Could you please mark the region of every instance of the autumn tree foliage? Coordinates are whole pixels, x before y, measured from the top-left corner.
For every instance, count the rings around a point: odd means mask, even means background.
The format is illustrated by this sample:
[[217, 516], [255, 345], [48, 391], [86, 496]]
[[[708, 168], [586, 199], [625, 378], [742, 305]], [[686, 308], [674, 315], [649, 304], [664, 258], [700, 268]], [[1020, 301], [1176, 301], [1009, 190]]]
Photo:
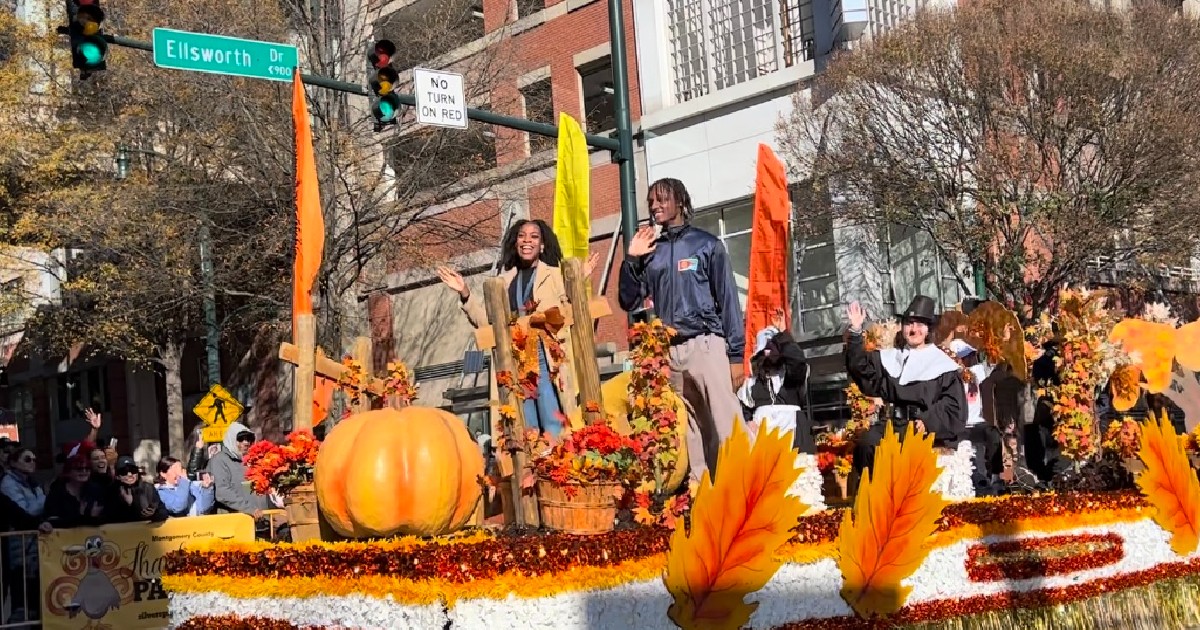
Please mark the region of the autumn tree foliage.
[[1085, 280], [1089, 263], [1103, 256], [1130, 278], [1156, 274], [1164, 265], [1188, 263], [1200, 225], [1200, 25], [1158, 2], [1138, 3], [1128, 11], [1114, 11], [1089, 1], [986, 0], [918, 13], [912, 20], [838, 57], [812, 87], [795, 95], [795, 110], [779, 123], [779, 136], [796, 180], [806, 182], [800, 197], [812, 199], [807, 218], [849, 224], [900, 224], [928, 233], [967, 290], [973, 287], [967, 275], [974, 265], [985, 268], [988, 293], [1036, 313], [1051, 304], [1063, 283]]
[[[239, 334], [288, 333], [294, 213], [291, 84], [156, 68], [147, 52], [109, 46], [107, 70], [80, 82], [54, 26], [63, 23], [62, 7], [51, 7], [40, 23], [24, 23], [0, 11], [0, 122], [0, 242], [39, 250], [65, 252], [66, 268], [47, 268], [63, 280], [61, 303], [42, 309], [28, 322], [26, 338], [32, 351], [58, 353], [73, 347], [154, 367], [166, 377], [170, 451], [179, 454], [184, 447], [181, 362], [185, 344], [204, 336], [199, 227], [209, 220], [219, 322], [227, 355]], [[462, 184], [480, 171], [479, 150], [450, 135], [428, 134], [398, 158], [386, 149], [414, 127], [410, 119], [384, 134], [373, 134], [366, 99], [312, 88], [308, 89], [327, 228], [326, 257], [318, 282], [324, 338], [332, 354], [340, 351], [341, 319], [353, 305], [352, 289], [362, 270], [405, 230], [448, 231], [448, 238], [472, 232], [470, 226], [444, 227], [433, 207], [449, 199], [482, 194], [487, 183]], [[315, 4], [300, 0], [216, 0], [212, 2], [128, 0], [107, 7], [106, 32], [149, 41], [153, 27], [199, 30], [236, 37], [297, 44], [306, 71], [363, 83], [366, 78], [365, 52], [380, 23], [380, 12], [337, 0]], [[485, 95], [504, 67], [499, 54], [461, 61], [456, 68], [467, 73], [469, 96]], [[422, 23], [402, 23], [391, 37], [402, 41], [409, 29], [424, 27], [424, 37], [460, 30], [469, 6], [460, 11], [449, 9], [422, 14]], [[432, 61], [412, 45], [413, 64]]]

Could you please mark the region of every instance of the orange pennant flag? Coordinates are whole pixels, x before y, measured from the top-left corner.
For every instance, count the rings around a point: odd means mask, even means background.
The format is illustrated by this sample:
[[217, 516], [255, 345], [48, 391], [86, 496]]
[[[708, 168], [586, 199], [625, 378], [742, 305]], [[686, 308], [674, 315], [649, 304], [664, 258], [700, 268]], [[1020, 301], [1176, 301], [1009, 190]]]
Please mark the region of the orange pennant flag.
[[791, 209], [784, 166], [767, 144], [759, 144], [756, 184], [752, 228], [748, 290], [745, 318], [745, 346], [744, 364], [748, 374], [754, 352], [756, 335], [771, 322], [776, 311], [782, 309], [790, 322], [787, 278], [788, 230]]
[[296, 172], [296, 238], [293, 280], [293, 336], [295, 335], [297, 316], [313, 313], [312, 297], [311, 292], [322, 261], [324, 240], [324, 225], [310, 123], [307, 110], [305, 93], [298, 68], [293, 75], [293, 101], [292, 110], [295, 132]]

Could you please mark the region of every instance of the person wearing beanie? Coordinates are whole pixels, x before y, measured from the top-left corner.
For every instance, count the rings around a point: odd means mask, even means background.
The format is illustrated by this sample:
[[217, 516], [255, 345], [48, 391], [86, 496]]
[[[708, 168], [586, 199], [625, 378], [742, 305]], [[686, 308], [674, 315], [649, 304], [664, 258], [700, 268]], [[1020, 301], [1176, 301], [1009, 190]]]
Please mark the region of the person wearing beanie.
[[139, 521], [160, 522], [166, 520], [169, 516], [155, 488], [142, 478], [141, 469], [131, 456], [120, 456], [115, 467], [115, 482], [110, 489], [104, 512], [106, 521], [116, 523], [135, 522]]
[[806, 393], [809, 371], [803, 352], [787, 329], [786, 315], [781, 310], [776, 312], [772, 324], [758, 332], [751, 364], [751, 373], [738, 391], [738, 397], [751, 420], [752, 430], [764, 422], [771, 428], [794, 432], [794, 446], [804, 453], [815, 454], [816, 448], [810, 419], [805, 411]]

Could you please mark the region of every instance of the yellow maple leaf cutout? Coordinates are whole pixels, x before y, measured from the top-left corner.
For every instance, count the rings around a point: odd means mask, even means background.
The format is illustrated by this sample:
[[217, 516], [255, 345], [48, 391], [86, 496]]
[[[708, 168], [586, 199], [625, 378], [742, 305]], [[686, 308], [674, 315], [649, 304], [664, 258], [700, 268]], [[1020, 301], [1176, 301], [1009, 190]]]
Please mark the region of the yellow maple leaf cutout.
[[1136, 479], [1137, 485], [1147, 500], [1155, 509], [1154, 521], [1171, 535], [1171, 547], [1178, 555], [1185, 556], [1195, 551], [1200, 543], [1200, 481], [1191, 467], [1183, 446], [1164, 410], [1157, 424], [1152, 418], [1143, 425], [1139, 457], [1146, 468]]
[[718, 455], [719, 473], [714, 483], [705, 471], [691, 513], [690, 533], [678, 527], [672, 536], [663, 582], [675, 601], [668, 609], [670, 619], [683, 630], [736, 630], [746, 625], [757, 605], [744, 602], [746, 596], [762, 588], [783, 563], [774, 556], [791, 535], [790, 531], [807, 507], [797, 499], [786, 494], [800, 474], [792, 446], [792, 434], [770, 429], [763, 423], [751, 448], [749, 436], [738, 420], [732, 434], [721, 447]]
[[1125, 352], [1138, 356], [1139, 360], [1131, 365], [1139, 370], [1146, 380], [1145, 387], [1149, 393], [1161, 393], [1171, 384], [1173, 364], [1175, 359], [1177, 330], [1169, 324], [1133, 318], [1127, 318], [1118, 322], [1109, 333], [1109, 342], [1119, 342]]
[[883, 439], [877, 449], [871, 473], [864, 471], [853, 509], [845, 515], [838, 533], [839, 565], [844, 581], [841, 593], [843, 598], [860, 617], [891, 614], [899, 611], [912, 588], [900, 583], [913, 574], [930, 552], [924, 543], [936, 529], [936, 522], [947, 502], [931, 488], [940, 474], [931, 434], [916, 436], [911, 422], [902, 445], [889, 421]]

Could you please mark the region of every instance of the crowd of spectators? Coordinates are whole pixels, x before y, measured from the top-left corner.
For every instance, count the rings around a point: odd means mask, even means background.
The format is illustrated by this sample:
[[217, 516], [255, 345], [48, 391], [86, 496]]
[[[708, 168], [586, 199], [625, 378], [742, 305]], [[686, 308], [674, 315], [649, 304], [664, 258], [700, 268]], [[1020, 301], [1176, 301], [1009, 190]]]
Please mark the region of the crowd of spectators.
[[39, 580], [37, 532], [47, 534], [57, 529], [137, 522], [160, 522], [172, 517], [197, 516], [216, 512], [216, 494], [213, 476], [200, 468], [205, 464], [203, 440], [198, 440], [187, 470], [180, 460], [167, 456], [158, 463], [152, 480], [130, 455], [118, 455], [115, 440], [110, 440], [107, 447], [100, 447], [96, 440], [102, 422], [99, 414], [89, 409], [84, 414], [92, 429], [84, 440], [68, 443], [58, 458], [55, 478], [46, 487], [38, 478], [38, 458], [34, 450], [8, 439], [0, 439], [0, 532], [29, 532], [6, 536], [1, 547], [4, 595], [9, 603], [10, 613], [5, 623], [37, 620]]

